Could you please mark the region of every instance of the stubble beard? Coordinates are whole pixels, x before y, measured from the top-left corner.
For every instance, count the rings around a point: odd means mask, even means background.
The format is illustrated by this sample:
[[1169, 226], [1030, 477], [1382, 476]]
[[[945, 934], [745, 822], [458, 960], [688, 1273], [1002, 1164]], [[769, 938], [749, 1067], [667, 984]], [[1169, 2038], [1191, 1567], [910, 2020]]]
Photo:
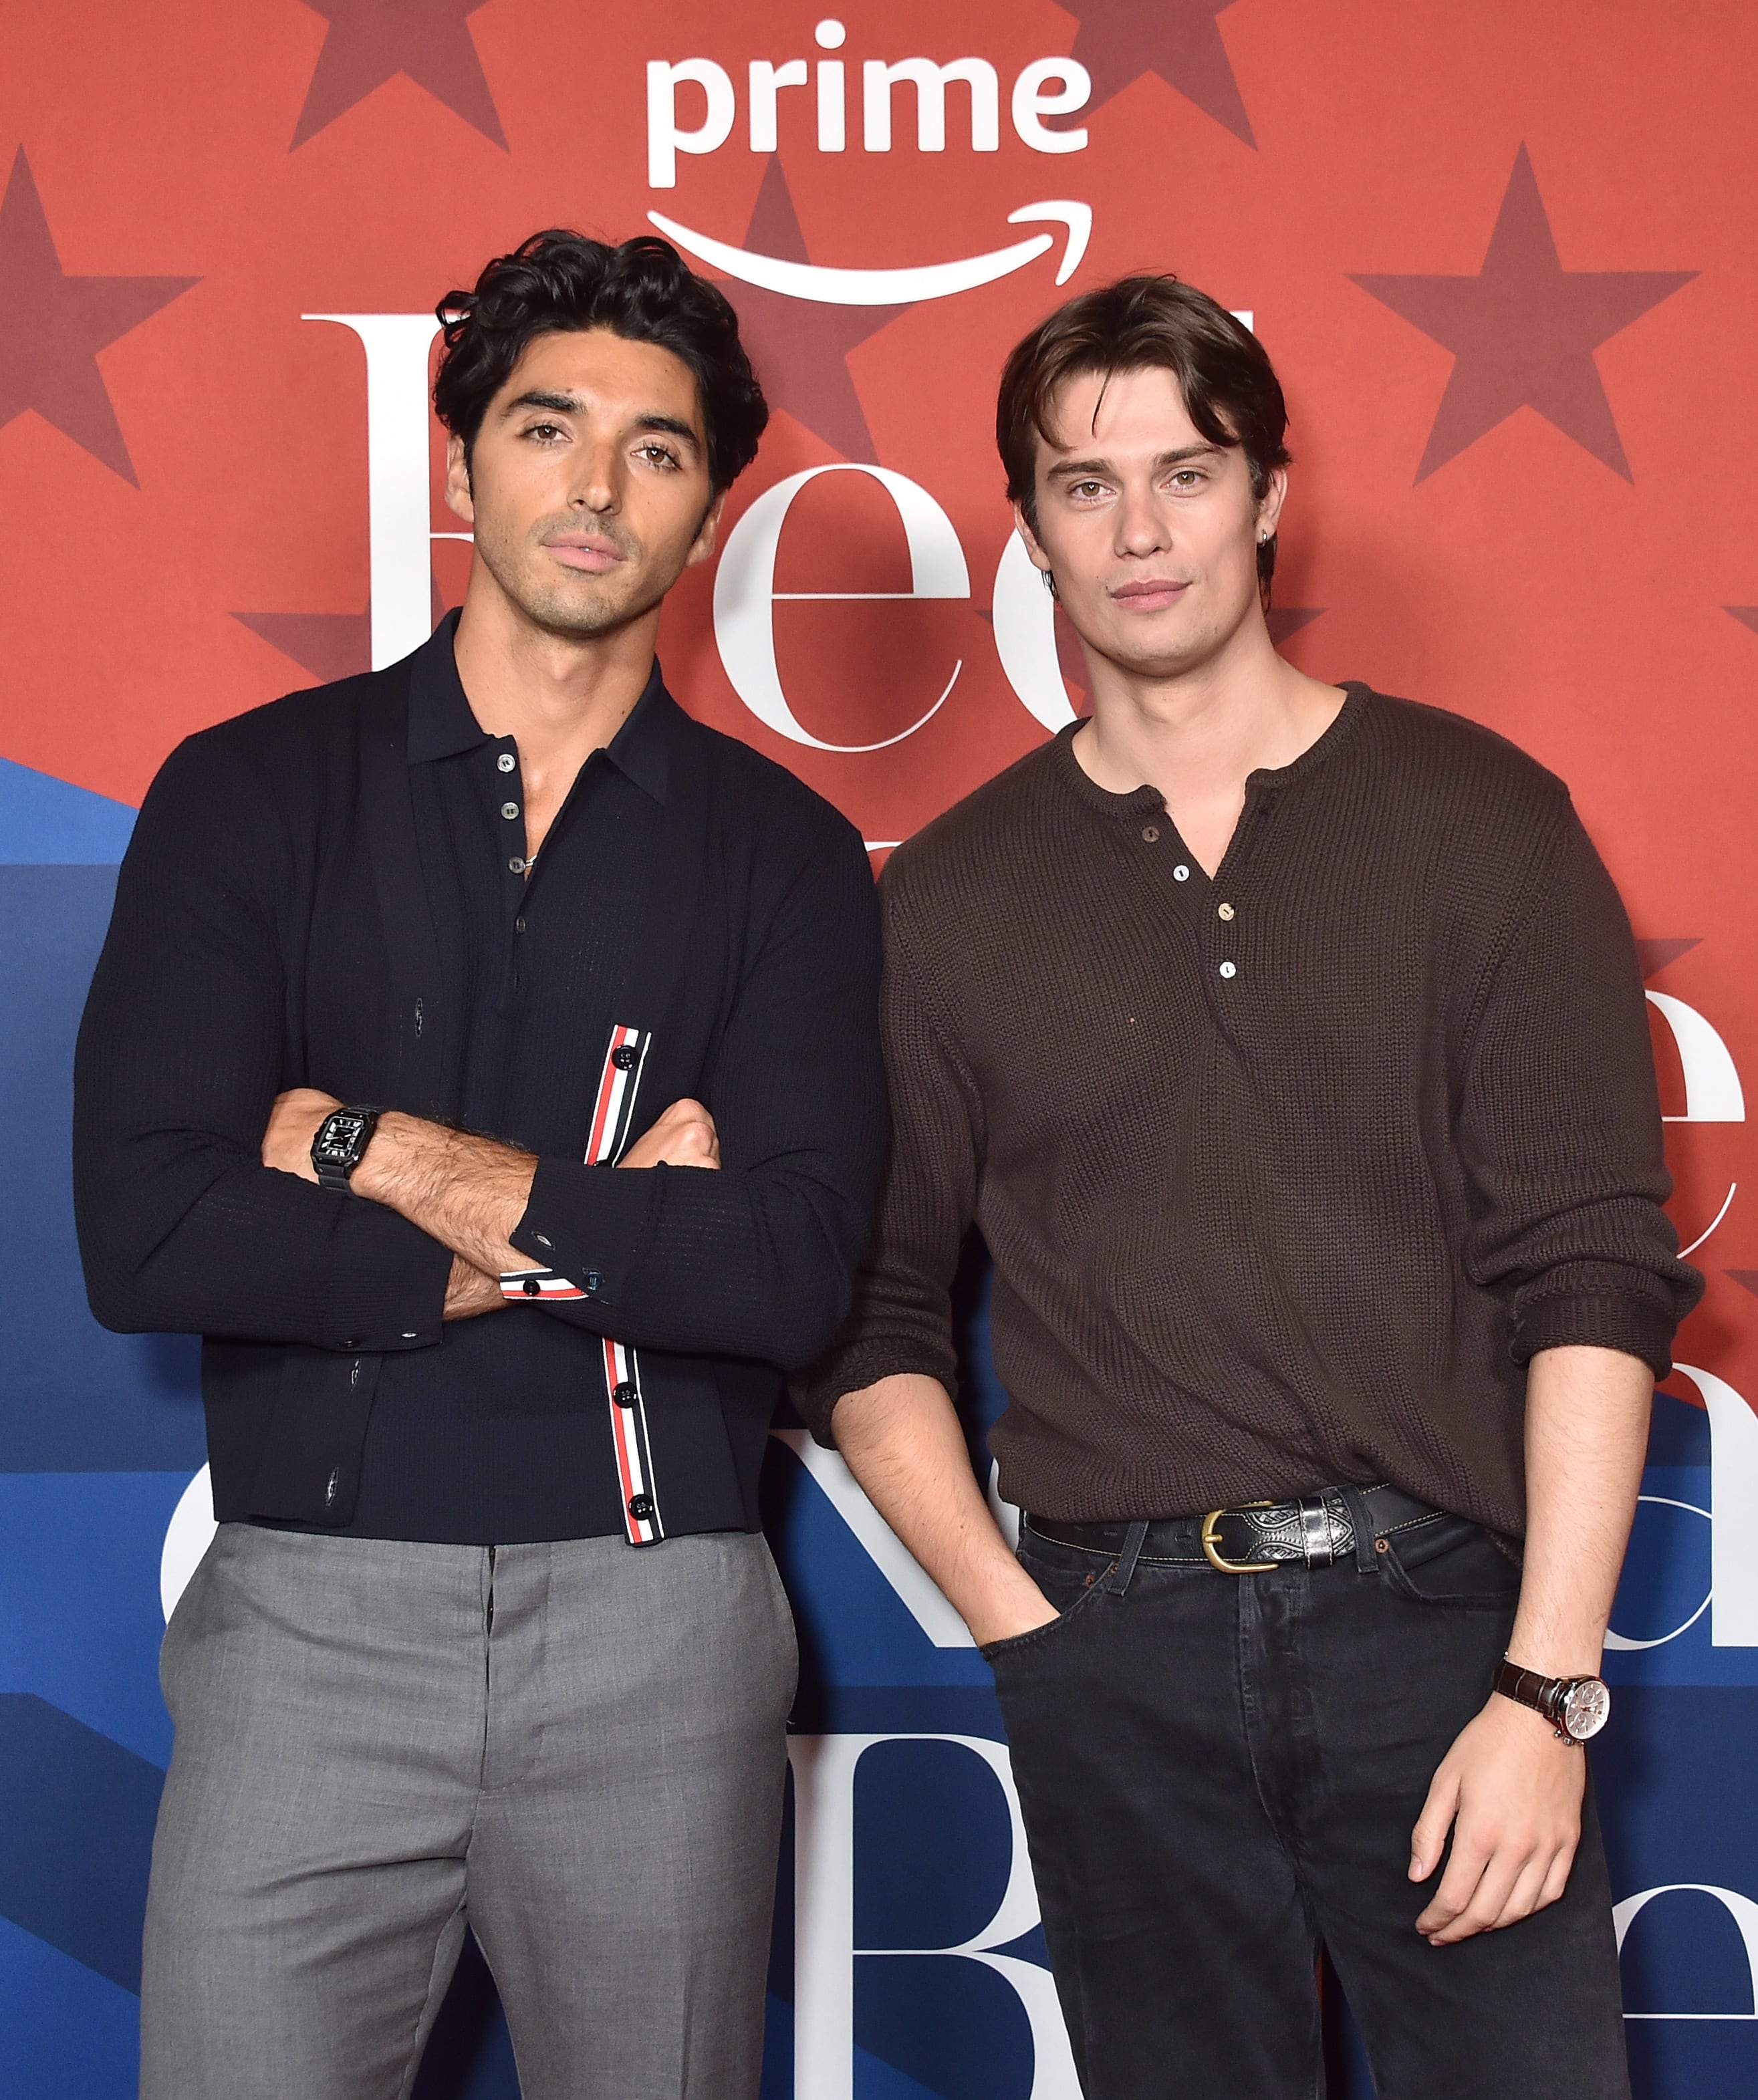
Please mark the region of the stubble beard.
[[611, 633], [643, 617], [665, 596], [674, 578], [658, 582], [641, 546], [624, 531], [599, 523], [592, 528], [610, 540], [625, 562], [619, 569], [598, 574], [558, 574], [539, 543], [534, 541], [510, 547], [497, 538], [477, 536], [476, 550], [505, 597], [534, 625], [562, 639], [588, 639]]

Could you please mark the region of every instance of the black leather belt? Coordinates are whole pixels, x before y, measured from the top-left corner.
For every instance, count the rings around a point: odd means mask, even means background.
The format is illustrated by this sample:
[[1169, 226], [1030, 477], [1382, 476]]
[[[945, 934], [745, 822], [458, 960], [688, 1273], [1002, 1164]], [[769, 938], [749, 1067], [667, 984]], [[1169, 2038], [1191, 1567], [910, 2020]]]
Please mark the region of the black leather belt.
[[[1295, 1501], [1270, 1502], [1210, 1511], [1203, 1515], [1149, 1520], [1138, 1554], [1143, 1561], [1206, 1564], [1226, 1574], [1265, 1572], [1280, 1564], [1298, 1562], [1319, 1568], [1356, 1555], [1357, 1532], [1350, 1502], [1363, 1511], [1376, 1542], [1433, 1520], [1446, 1512], [1385, 1484], [1343, 1490], [1333, 1486]], [[1133, 1525], [1127, 1521], [1062, 1521], [1027, 1514], [1024, 1523], [1037, 1537], [1099, 1555], [1114, 1557], [1125, 1551]]]

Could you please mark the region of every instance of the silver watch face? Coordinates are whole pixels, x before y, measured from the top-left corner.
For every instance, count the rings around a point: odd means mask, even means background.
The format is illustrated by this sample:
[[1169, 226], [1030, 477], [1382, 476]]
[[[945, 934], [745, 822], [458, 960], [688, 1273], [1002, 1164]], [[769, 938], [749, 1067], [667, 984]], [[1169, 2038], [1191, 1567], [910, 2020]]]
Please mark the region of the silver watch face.
[[1576, 1680], [1565, 1696], [1561, 1704], [1560, 1718], [1569, 1736], [1576, 1741], [1584, 1741], [1595, 1735], [1606, 1725], [1610, 1712], [1610, 1696], [1606, 1685], [1596, 1677]]

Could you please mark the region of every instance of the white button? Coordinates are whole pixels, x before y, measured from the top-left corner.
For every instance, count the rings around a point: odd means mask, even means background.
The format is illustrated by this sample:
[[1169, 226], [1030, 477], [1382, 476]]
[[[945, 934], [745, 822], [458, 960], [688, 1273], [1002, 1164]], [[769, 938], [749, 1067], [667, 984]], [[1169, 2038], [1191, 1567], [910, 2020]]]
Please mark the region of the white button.
[[509, 871], [516, 874], [523, 874], [525, 871], [528, 862], [523, 858], [515, 857], [509, 859], [507, 864]]
[[1235, 908], [1230, 903], [1223, 902], [1218, 907], [1218, 916], [1224, 922], [1231, 922], [1236, 915]]
[[[516, 818], [519, 814], [519, 809], [516, 802], [510, 801], [502, 804], [501, 810], [501, 813], [504, 819], [511, 820]], [[1224, 915], [1230, 915], [1230, 912], [1226, 912]]]
[[504, 773], [510, 773], [515, 770], [516, 761], [514, 754], [508, 752], [503, 752], [498, 756], [497, 762], [498, 769]]
[[1190, 876], [1190, 870], [1188, 866], [1182, 863], [1176, 867], [1173, 871], [1174, 879], [1180, 882], [1186, 881]]
[[1223, 978], [1230, 980], [1236, 975], [1236, 965], [1230, 960], [1224, 960], [1219, 965], [1219, 973]]

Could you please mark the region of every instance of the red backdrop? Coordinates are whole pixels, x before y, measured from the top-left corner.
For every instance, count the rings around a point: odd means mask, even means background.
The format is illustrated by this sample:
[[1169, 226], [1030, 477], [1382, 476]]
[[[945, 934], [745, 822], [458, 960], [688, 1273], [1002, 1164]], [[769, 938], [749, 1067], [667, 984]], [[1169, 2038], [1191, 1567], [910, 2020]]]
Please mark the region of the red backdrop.
[[[1680, 1357], [1758, 1396], [1758, 1162], [1751, 1159], [1738, 1070], [1758, 1035], [1751, 920], [1755, 827], [1746, 815], [1758, 740], [1758, 422], [1750, 411], [1758, 299], [1758, 12], [1741, 0], [967, 0], [811, 11], [758, 0], [617, 9], [581, 0], [5, 0], [0, 73], [0, 759], [136, 803], [169, 747], [188, 732], [315, 679], [359, 668], [426, 626], [428, 532], [455, 529], [438, 500], [436, 431], [422, 519], [419, 345], [395, 375], [391, 340], [493, 254], [541, 226], [647, 231], [653, 211], [722, 245], [775, 414], [756, 466], [733, 492], [731, 544], [750, 552], [752, 505], [790, 475], [853, 462], [803, 485], [787, 513], [773, 589], [745, 598], [745, 659], [713, 573], [692, 572], [665, 612], [662, 653], [679, 697], [715, 726], [749, 738], [844, 808], [882, 850], [1047, 732], [1003, 671], [991, 603], [1010, 527], [991, 435], [995, 378], [1009, 345], [1058, 298], [1058, 262], [1091, 234], [1067, 288], [1169, 267], [1248, 311], [1282, 373], [1292, 409], [1277, 624], [1292, 657], [1323, 677], [1345, 677], [1463, 712], [1512, 736], [1563, 775], [1619, 880], [1645, 947], [1682, 1233], [1710, 1286]], [[1741, 1688], [1758, 1652], [1758, 1584], [1726, 1607], [1713, 1647], [1629, 1661], [1653, 1683]], [[965, 75], [947, 93], [943, 150], [924, 151], [912, 86], [895, 88], [890, 150], [868, 127], [864, 68], [923, 55]], [[946, 296], [939, 279], [826, 297], [836, 270], [919, 271], [1045, 238], [1040, 252]], [[1670, 1802], [1655, 1863], [1629, 1884], [1698, 1885], [1747, 1873], [1686, 1854], [1686, 1810]], [[758, 717], [750, 640], [771, 635], [793, 734]], [[682, 135], [674, 183], [653, 148], [649, 68]], [[468, 550], [431, 540], [432, 603], [457, 602]], [[826, 150], [819, 104], [845, 68], [846, 143]], [[772, 149], [753, 63], [783, 67]], [[912, 595], [907, 523], [941, 595]], [[1729, 1746], [1751, 1689], [1717, 1691]], [[1009, 215], [1059, 201], [1063, 223]]]
[[[1704, 1012], [1738, 1054], [1757, 1019], [1746, 922], [1754, 832], [1743, 818], [1758, 642], [1737, 609], [1758, 595], [1748, 505], [1758, 467], [1750, 399], [1758, 139], [1750, 120], [1758, 18], [1733, 0], [1670, 11], [1597, 0], [1257, 0], [848, 8], [849, 149], [819, 152], [809, 90], [782, 90], [776, 161], [749, 148], [748, 63], [821, 58], [810, 15], [766, 0], [619, 11], [542, 0], [265, 0], [12, 2], [0, 121], [10, 174], [0, 218], [0, 488], [11, 531], [0, 589], [9, 660], [0, 748], [11, 759], [131, 801], [179, 735], [364, 657], [369, 576], [364, 360], [356, 336], [301, 314], [418, 311], [526, 232], [558, 222], [623, 236], [654, 208], [724, 242], [855, 268], [916, 267], [1005, 245], [1008, 212], [1048, 195], [1089, 202], [1093, 234], [1074, 286], [1142, 267], [1171, 267], [1253, 316], [1288, 384], [1297, 461], [1278, 596], [1311, 616], [1287, 645], [1302, 665], [1460, 709], [1510, 734], [1568, 778], [1645, 938], [1679, 946], [1657, 983]], [[962, 659], [954, 693], [918, 734], [866, 755], [815, 751], [772, 734], [740, 704], [718, 660], [707, 572], [688, 579], [666, 612], [665, 660], [688, 705], [784, 758], [882, 840], [899, 838], [1044, 734], [1002, 677], [984, 608], [1008, 525], [990, 434], [994, 376], [1007, 346], [1053, 299], [1053, 254], [980, 289], [878, 311], [741, 293], [779, 412], [731, 515], [783, 475], [839, 458], [872, 458], [919, 483], [952, 519], [970, 569], [968, 600], [784, 606], [775, 613], [780, 674], [798, 720], [828, 743], [873, 743], [917, 721]], [[782, 534], [779, 589], [907, 589], [900, 525], [882, 488], [846, 474], [807, 487]], [[859, 67], [913, 53], [987, 58], [1000, 79], [1000, 150], [972, 152], [964, 87], [950, 89], [945, 152], [916, 149], [912, 90], [899, 89], [892, 151], [863, 147]], [[726, 144], [679, 159], [674, 189], [648, 189], [646, 64], [692, 55], [725, 68], [739, 106]], [[1736, 1201], [1704, 1252], [1712, 1282], [1690, 1348], [1750, 1389], [1751, 1299], [1727, 1272], [1758, 1268], [1757, 1207]], [[1093, 77], [1084, 150], [1049, 157], [1027, 148], [1007, 119], [1009, 83], [1031, 60], [1073, 51]], [[1742, 1171], [1742, 1127], [1674, 1125], [1685, 1237], [1701, 1232]], [[456, 600], [467, 552], [437, 545], [439, 593]], [[678, 88], [680, 126], [700, 121], [700, 90]]]

